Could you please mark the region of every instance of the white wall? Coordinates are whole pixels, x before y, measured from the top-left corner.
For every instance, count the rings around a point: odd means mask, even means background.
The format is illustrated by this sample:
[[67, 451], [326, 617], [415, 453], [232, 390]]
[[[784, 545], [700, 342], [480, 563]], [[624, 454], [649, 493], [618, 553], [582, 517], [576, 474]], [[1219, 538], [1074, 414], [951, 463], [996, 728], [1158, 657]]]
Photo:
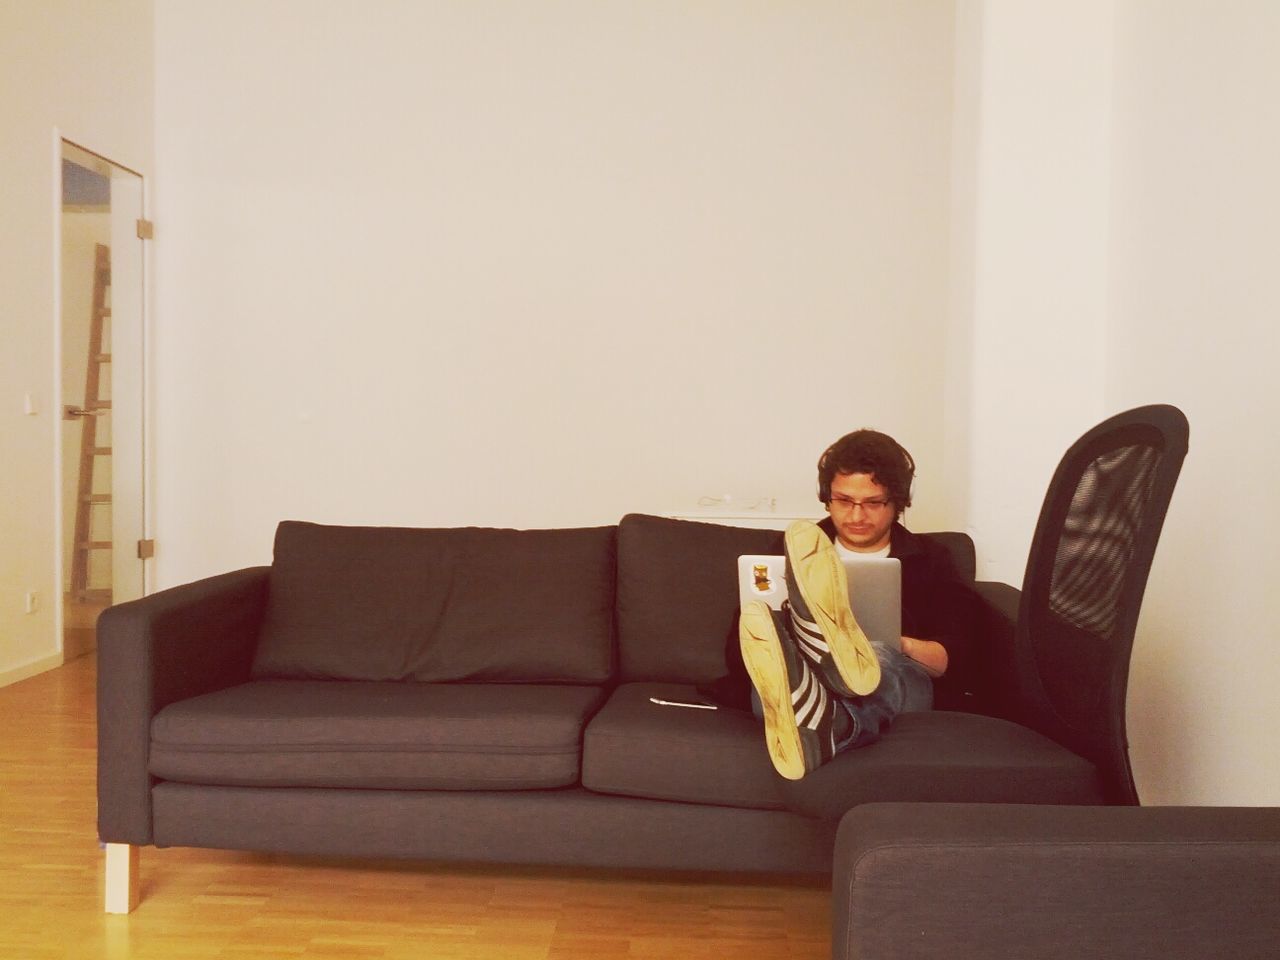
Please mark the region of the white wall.
[[1280, 180], [1280, 6], [1265, 0], [1145, 0], [1117, 6], [1114, 292], [1107, 386], [1108, 405], [1117, 408], [1161, 399], [1183, 408], [1191, 424], [1190, 450], [1154, 567], [1135, 652], [1129, 714], [1135, 771], [1146, 799], [1153, 802], [1280, 804], [1280, 768], [1271, 732], [1280, 722], [1280, 568], [1274, 545], [1280, 542], [1280, 505], [1274, 480], [1280, 468], [1280, 396], [1275, 373], [1280, 350]]
[[1067, 445], [1101, 417], [1142, 403], [1171, 402], [1185, 410], [1192, 426], [1191, 448], [1154, 564], [1133, 658], [1128, 715], [1135, 778], [1144, 803], [1280, 804], [1280, 770], [1268, 732], [1280, 718], [1275, 692], [1280, 686], [1280, 605], [1274, 585], [1280, 570], [1269, 546], [1280, 538], [1280, 509], [1271, 480], [1280, 464], [1280, 398], [1273, 372], [1278, 346], [1280, 223], [1280, 110], [1274, 93], [1280, 88], [1280, 7], [1263, 0], [1212, 3], [1207, 0], [1020, 3], [1015, 0], [976, 0], [958, 4], [957, 145], [956, 206], [949, 396], [970, 397], [969, 417], [959, 419], [946, 447], [956, 476], [968, 485], [969, 519], [986, 576], [1018, 583], [1040, 501], [1053, 465]]
[[1104, 415], [1103, 389], [1106, 360], [1111, 133], [1111, 0], [1058, 0], [1029, 4], [1014, 0], [979, 0], [959, 3], [957, 143], [964, 145], [956, 160], [956, 222], [949, 373], [954, 385], [949, 411], [950, 463], [959, 486], [967, 491], [968, 527], [979, 547], [979, 576], [1020, 585], [1037, 514], [1050, 476], [1066, 446]]
[[352, 4], [243, 0], [223, 4], [166, 2], [157, 9], [158, 295], [158, 574], [161, 585], [268, 559], [275, 523], [286, 516], [333, 522], [542, 526], [615, 522], [625, 511], [688, 511], [702, 495], [777, 496], [780, 511], [816, 512], [813, 470], [820, 449], [844, 431], [869, 424], [896, 433], [922, 463], [916, 526], [940, 524], [941, 452], [949, 223], [952, 9], [945, 2], [775, 3], [462, 2]]
[[[54, 392], [55, 266], [54, 226], [58, 215], [56, 127], [64, 136], [146, 174], [151, 168], [153, 137], [152, 86], [153, 40], [150, 2], [123, 0], [109, 4], [52, 0], [42, 3], [0, 3], [0, 250], [0, 289], [5, 293], [0, 315], [5, 347], [0, 352], [0, 462], [5, 465], [0, 483], [0, 685], [61, 662], [56, 623], [60, 576], [55, 564], [55, 518], [60, 510], [54, 452], [60, 436], [59, 401]], [[24, 614], [24, 594], [34, 590], [43, 600], [34, 614]], [[33, 398], [36, 414], [24, 414], [25, 395]]]

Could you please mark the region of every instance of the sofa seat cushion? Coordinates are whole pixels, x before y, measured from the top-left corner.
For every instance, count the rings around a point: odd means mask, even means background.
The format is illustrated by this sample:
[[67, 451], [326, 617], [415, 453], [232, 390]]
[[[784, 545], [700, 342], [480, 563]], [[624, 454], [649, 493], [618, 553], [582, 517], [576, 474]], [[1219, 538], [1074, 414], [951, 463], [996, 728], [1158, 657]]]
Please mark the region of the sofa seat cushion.
[[605, 696], [600, 688], [563, 685], [399, 683], [396, 682], [254, 681], [169, 705], [155, 715], [151, 730], [150, 774], [163, 779], [205, 784], [252, 786], [304, 786], [413, 789], [490, 790], [563, 787], [579, 781], [582, 727]]
[[1098, 771], [1091, 763], [1034, 731], [1005, 720], [961, 712], [935, 711], [901, 714], [880, 741], [864, 747], [842, 753], [799, 781], [784, 781], [782, 789], [787, 807], [797, 812], [835, 822], [854, 806], [880, 801], [1047, 804], [1104, 804], [1105, 792]]
[[710, 710], [653, 704], [650, 699], [697, 701], [701, 699], [692, 685], [661, 683], [633, 683], [620, 686], [588, 725], [584, 736], [582, 785], [595, 792], [635, 797], [767, 810], [784, 809], [779, 778], [774, 771], [765, 748], [760, 721], [748, 713], [724, 708]]

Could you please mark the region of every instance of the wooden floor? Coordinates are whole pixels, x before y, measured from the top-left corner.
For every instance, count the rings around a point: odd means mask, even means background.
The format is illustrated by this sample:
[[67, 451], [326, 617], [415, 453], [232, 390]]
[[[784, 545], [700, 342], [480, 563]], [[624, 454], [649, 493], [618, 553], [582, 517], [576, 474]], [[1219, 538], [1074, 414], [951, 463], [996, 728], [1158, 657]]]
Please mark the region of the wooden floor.
[[89, 657], [0, 690], [0, 958], [96, 960], [110, 958], [440, 958], [680, 958], [684, 960], [761, 960], [829, 957], [829, 886], [820, 880], [642, 873], [311, 859], [219, 851], [143, 848], [141, 857], [142, 905], [129, 916], [104, 915], [101, 858], [95, 827], [94, 657]]

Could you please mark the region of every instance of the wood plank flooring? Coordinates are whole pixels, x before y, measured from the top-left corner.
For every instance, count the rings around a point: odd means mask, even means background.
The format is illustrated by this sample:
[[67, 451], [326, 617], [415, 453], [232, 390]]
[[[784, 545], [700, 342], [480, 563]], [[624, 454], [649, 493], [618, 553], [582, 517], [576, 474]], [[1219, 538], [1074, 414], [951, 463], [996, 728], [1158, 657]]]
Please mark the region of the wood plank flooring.
[[94, 657], [89, 657], [0, 690], [0, 958], [79, 960], [222, 958], [326, 958], [576, 960], [620, 958], [702, 960], [794, 960], [829, 957], [829, 885], [822, 880], [653, 873], [305, 858], [200, 850], [143, 848], [141, 858], [142, 904], [127, 917], [102, 913], [102, 860], [95, 829]]

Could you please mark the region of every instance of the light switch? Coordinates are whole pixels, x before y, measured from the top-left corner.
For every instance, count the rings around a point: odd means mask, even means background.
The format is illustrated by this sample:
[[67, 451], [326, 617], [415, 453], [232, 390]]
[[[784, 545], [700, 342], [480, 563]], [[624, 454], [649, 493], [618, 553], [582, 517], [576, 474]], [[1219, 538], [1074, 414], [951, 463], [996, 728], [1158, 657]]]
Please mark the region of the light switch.
[[25, 415], [34, 415], [38, 412], [36, 407], [35, 400], [30, 392], [24, 394], [23, 410]]

